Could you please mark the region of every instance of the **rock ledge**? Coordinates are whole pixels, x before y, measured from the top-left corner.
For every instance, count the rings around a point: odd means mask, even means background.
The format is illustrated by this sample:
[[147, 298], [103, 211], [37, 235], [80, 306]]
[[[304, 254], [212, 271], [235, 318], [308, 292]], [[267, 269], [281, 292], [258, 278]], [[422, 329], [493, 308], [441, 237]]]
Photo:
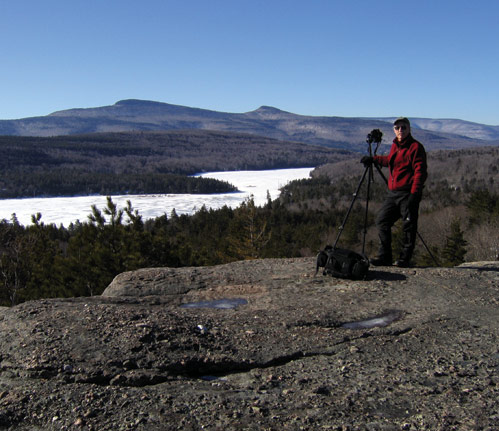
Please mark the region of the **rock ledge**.
[[[43, 300], [0, 309], [0, 429], [33, 430], [265, 430], [491, 430], [499, 429], [499, 262], [480, 262], [456, 268], [410, 268], [383, 267], [370, 271], [368, 280], [353, 281], [315, 275], [314, 258], [253, 260], [205, 268], [154, 268], [119, 274], [101, 297]], [[241, 298], [245, 300], [234, 308], [180, 307], [184, 303]]]

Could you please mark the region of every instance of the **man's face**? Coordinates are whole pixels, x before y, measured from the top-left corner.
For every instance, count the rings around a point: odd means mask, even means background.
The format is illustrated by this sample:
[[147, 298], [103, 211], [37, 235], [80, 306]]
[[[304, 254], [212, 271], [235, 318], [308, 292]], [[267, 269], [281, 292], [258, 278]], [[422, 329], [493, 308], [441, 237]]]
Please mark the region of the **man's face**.
[[394, 126], [394, 132], [396, 137], [399, 142], [403, 141], [410, 133], [410, 126], [403, 122], [397, 122]]

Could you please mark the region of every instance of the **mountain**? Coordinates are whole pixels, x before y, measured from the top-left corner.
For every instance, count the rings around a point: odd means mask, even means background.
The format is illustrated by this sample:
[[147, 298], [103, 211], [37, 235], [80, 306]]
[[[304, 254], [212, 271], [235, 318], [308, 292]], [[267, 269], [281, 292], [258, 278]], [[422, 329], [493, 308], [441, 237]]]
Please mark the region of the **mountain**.
[[[101, 107], [58, 111], [46, 116], [0, 121], [0, 135], [35, 136], [45, 136], [68, 135], [102, 132], [147, 131], [198, 129], [248, 133], [278, 139], [359, 151], [366, 151], [366, 135], [373, 129], [378, 128], [383, 131], [385, 137], [383, 143], [390, 144], [393, 134], [391, 128], [392, 118], [354, 118], [298, 115], [267, 106], [263, 106], [254, 111], [243, 113], [228, 113], [156, 102], [131, 99], [120, 101], [113, 105]], [[499, 126], [489, 126], [457, 120], [414, 119], [413, 124], [417, 131], [413, 134], [425, 144], [426, 149], [454, 149], [488, 145], [499, 145]]]
[[[449, 133], [464, 136], [475, 139], [490, 140], [499, 140], [499, 126], [493, 126], [456, 119], [440, 119], [418, 118], [411, 118], [410, 120], [413, 128], [424, 129], [428, 131]], [[380, 118], [380, 120], [391, 122], [395, 120], [395, 117], [390, 117], [386, 118]]]

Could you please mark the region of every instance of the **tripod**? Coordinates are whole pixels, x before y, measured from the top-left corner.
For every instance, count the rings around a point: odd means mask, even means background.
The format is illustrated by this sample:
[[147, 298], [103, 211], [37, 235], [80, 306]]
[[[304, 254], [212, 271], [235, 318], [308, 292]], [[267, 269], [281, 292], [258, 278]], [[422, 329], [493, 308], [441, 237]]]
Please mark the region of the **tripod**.
[[[366, 176], [368, 176], [364, 221], [362, 248], [362, 253], [365, 257], [365, 247], [367, 230], [368, 212], [370, 193], [370, 188], [371, 184], [374, 180], [373, 166], [375, 166], [378, 172], [383, 179], [386, 185], [388, 185], [388, 181], [378, 165], [370, 162], [366, 167], [355, 192], [351, 203], [344, 218], [333, 246], [334, 250], [338, 242], [343, 231], [350, 214]], [[375, 156], [381, 142], [382, 136], [382, 132], [378, 129], [374, 129], [367, 136], [366, 142], [368, 143], [369, 156], [371, 157]], [[427, 245], [418, 231], [417, 230], [416, 234], [437, 266], [440, 266], [437, 260]], [[372, 152], [372, 143], [376, 142], [376, 148]]]

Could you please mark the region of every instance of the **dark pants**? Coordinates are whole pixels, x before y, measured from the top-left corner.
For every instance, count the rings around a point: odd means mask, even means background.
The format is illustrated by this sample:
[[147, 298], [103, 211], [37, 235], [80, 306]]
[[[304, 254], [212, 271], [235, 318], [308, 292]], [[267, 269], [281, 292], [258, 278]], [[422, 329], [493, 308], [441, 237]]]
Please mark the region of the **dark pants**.
[[417, 231], [417, 227], [419, 204], [420, 199], [416, 199], [410, 206], [409, 201], [410, 192], [406, 191], [388, 191], [382, 206], [376, 218], [376, 225], [378, 229], [380, 242], [380, 247], [378, 253], [378, 257], [388, 260], [392, 260], [392, 251], [391, 244], [392, 240], [391, 229], [395, 222], [401, 217], [403, 221], [402, 229], [403, 231], [403, 244], [400, 256], [400, 260], [409, 261], [411, 258], [414, 250]]

